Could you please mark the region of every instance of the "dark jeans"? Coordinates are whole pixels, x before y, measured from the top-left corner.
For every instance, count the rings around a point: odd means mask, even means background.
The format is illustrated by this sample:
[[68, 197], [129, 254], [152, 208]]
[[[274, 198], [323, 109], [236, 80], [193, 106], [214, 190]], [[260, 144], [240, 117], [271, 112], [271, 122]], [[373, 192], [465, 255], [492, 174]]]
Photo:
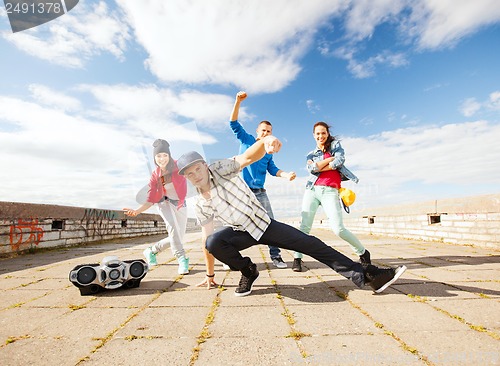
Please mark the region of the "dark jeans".
[[249, 266], [252, 262], [249, 257], [242, 257], [240, 251], [248, 248], [254, 245], [264, 243], [277, 246], [281, 248], [300, 252], [310, 256], [322, 263], [328, 266], [341, 275], [349, 279], [356, 285], [361, 288], [364, 284], [364, 274], [362, 265], [354, 261], [332, 248], [316, 237], [302, 233], [300, 230], [286, 224], [271, 219], [271, 223], [260, 240], [255, 240], [247, 231], [236, 231], [229, 227], [225, 227], [215, 232], [207, 238], [206, 245], [207, 250], [218, 260], [228, 265], [235, 270], [240, 270]]
[[[264, 191], [260, 191], [262, 192], [254, 192], [255, 195], [258, 200], [266, 211], [270, 218], [273, 219], [274, 217], [269, 198], [268, 197], [266, 192]], [[271, 260], [272, 259], [279, 257], [281, 252], [279, 248], [277, 246], [269, 245], [268, 244], [270, 256]]]

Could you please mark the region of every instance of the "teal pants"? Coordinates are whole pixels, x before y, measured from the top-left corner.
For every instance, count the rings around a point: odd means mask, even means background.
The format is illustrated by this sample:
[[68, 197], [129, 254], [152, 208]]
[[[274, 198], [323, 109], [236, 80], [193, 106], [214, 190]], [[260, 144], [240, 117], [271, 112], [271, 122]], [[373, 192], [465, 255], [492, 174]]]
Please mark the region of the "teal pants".
[[[320, 205], [321, 205], [329, 221], [332, 231], [343, 240], [349, 243], [354, 252], [359, 256], [365, 252], [365, 248], [356, 236], [344, 227], [342, 215], [342, 208], [340, 203], [338, 189], [326, 186], [315, 186], [311, 189], [306, 189], [303, 199], [301, 213], [301, 221], [300, 230], [306, 234], [310, 233], [316, 212]], [[302, 253], [297, 252], [293, 253], [295, 258], [302, 258]]]

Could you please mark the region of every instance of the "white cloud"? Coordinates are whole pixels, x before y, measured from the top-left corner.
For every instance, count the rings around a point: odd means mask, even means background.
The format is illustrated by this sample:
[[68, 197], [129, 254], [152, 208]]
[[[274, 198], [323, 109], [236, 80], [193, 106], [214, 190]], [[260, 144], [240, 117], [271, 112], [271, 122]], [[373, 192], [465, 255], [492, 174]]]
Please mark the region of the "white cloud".
[[251, 1], [235, 0], [231, 1], [215, 0], [208, 2], [193, 1], [149, 2], [129, 0], [123, 0], [119, 4], [127, 14], [130, 23], [134, 29], [137, 40], [150, 53], [146, 64], [153, 74], [165, 82], [178, 82], [202, 84], [234, 85], [250, 92], [273, 92], [283, 88], [295, 79], [301, 68], [298, 62], [308, 49], [315, 31], [332, 15], [337, 13], [345, 1], [329, 0], [310, 0], [306, 2], [299, 0], [280, 0], [271, 2], [260, 0]]
[[346, 13], [346, 23], [347, 37], [351, 42], [355, 42], [370, 39], [379, 25], [387, 22], [399, 24], [402, 35], [406, 35], [416, 39], [418, 47], [422, 49], [432, 49], [452, 46], [466, 36], [475, 32], [484, 26], [500, 21], [500, 9], [496, 0], [479, 0], [475, 1], [463, 0], [417, 0], [409, 2], [401, 0], [360, 0], [352, 3], [350, 8]]
[[448, 83], [437, 83], [423, 89], [426, 92], [433, 91], [431, 90], [439, 89], [445, 87], [449, 85]]
[[57, 65], [72, 68], [82, 68], [87, 60], [103, 52], [107, 52], [122, 60], [126, 46], [126, 42], [130, 39], [128, 26], [120, 19], [118, 14], [109, 11], [108, 5], [103, 1], [89, 3], [81, 2], [70, 12], [42, 26], [36, 27], [26, 31], [15, 33], [4, 32], [3, 37], [24, 52]]
[[[215, 119], [220, 120], [226, 125], [233, 99], [223, 95], [207, 94], [205, 99], [201, 93], [187, 91], [176, 96], [172, 91], [151, 86], [134, 87], [122, 85], [110, 86], [79, 86], [78, 92], [91, 92], [97, 99], [97, 109], [81, 108], [76, 99], [56, 92], [45, 86], [33, 84], [29, 87], [35, 102], [0, 95], [0, 179], [3, 183], [0, 187], [0, 198], [6, 200], [120, 209], [123, 205], [136, 207], [135, 194], [148, 182], [151, 163], [151, 142], [158, 137], [168, 139], [176, 158], [188, 150], [203, 151], [203, 145], [214, 143], [216, 139], [210, 134], [198, 131], [196, 117], [208, 124]], [[222, 114], [214, 113], [217, 109], [226, 111]], [[71, 114], [76, 109], [77, 114]]]
[[[102, 120], [124, 121], [129, 127], [139, 129], [150, 135], [157, 135], [159, 131], [169, 131], [174, 127], [180, 128], [180, 123], [193, 122], [199, 126], [209, 130], [219, 130], [227, 127], [230, 111], [234, 102], [233, 98], [226, 95], [200, 92], [192, 90], [185, 90], [180, 92], [150, 84], [137, 86], [119, 84], [121, 85], [83, 85], [79, 89], [91, 93], [97, 100], [99, 104], [98, 111], [94, 112], [95, 116]], [[193, 135], [186, 131], [179, 130], [179, 139], [187, 140]], [[216, 142], [215, 138], [205, 133], [202, 137], [207, 145]], [[246, 108], [242, 107], [240, 111], [240, 117], [244, 119], [252, 117], [246, 113]]]
[[[443, 194], [450, 194], [459, 190], [462, 194], [470, 191], [476, 180], [480, 180], [483, 185], [498, 185], [500, 181], [500, 171], [497, 167], [497, 158], [500, 154], [500, 146], [497, 141], [500, 131], [500, 124], [491, 123], [484, 121], [477, 121], [459, 124], [449, 124], [442, 126], [422, 126], [388, 131], [365, 138], [344, 138], [342, 143], [346, 151], [346, 166], [350, 167], [359, 177], [361, 186], [372, 191], [377, 191], [382, 198], [391, 191], [404, 192], [403, 187], [407, 184], [427, 186], [421, 193], [415, 187], [408, 191], [407, 201], [413, 202], [428, 199], [429, 187], [448, 188], [449, 192]], [[367, 197], [375, 204], [379, 197]]]
[[462, 104], [460, 107], [460, 111], [464, 116], [469, 117], [473, 116], [475, 113], [481, 109], [481, 103], [477, 102], [478, 101], [474, 98], [467, 98]]
[[464, 37], [469, 35], [477, 31], [482, 27], [500, 21], [500, 8], [497, 0], [478, 0], [474, 1], [464, 0], [423, 0], [412, 6], [412, 14], [409, 20], [410, 24], [410, 35], [417, 37], [419, 49], [435, 49], [437, 48], [453, 46]]
[[7, 97], [0, 97], [0, 121], [5, 121], [16, 128], [0, 129], [0, 151], [2, 158], [0, 165], [0, 178], [2, 182], [0, 194], [3, 200], [23, 201], [39, 203], [54, 203], [74, 205], [90, 205], [115, 201], [116, 196], [130, 185], [145, 165], [139, 158], [131, 154], [137, 147], [137, 142], [114, 125], [105, 125], [69, 115], [61, 110], [43, 107], [33, 103]]
[[[417, 50], [431, 50], [452, 47], [464, 38], [476, 32], [485, 26], [500, 22], [500, 8], [496, 0], [480, 0], [476, 1], [462, 0], [417, 0], [409, 2], [402, 0], [362, 0], [351, 3], [349, 7], [344, 13], [345, 34], [332, 33], [336, 41], [321, 40], [318, 48], [321, 54], [327, 56], [334, 56], [348, 61], [348, 70], [357, 78], [366, 78], [374, 76], [378, 67], [382, 65], [388, 65], [393, 68], [404, 66], [408, 64], [406, 53], [411, 53], [413, 48]], [[380, 54], [362, 60], [360, 54], [365, 49], [365, 45], [375, 37], [377, 28], [386, 23], [390, 23], [397, 26], [392, 36], [399, 42], [390, 46]], [[404, 48], [404, 51], [390, 50], [395, 47]], [[331, 49], [333, 44], [337, 45], [335, 49]]]
[[[486, 26], [500, 21], [500, 8], [495, 0], [417, 0], [410, 2], [403, 0], [362, 0], [354, 2], [343, 0], [279, 0], [271, 2], [264, 0], [246, 1], [242, 0], [201, 2], [195, 0], [173, 1], [147, 1], [123, 0], [118, 2], [118, 9], [112, 8], [105, 2], [90, 3], [82, 2], [69, 13], [43, 26], [15, 34], [2, 33], [4, 37], [23, 51], [52, 63], [68, 67], [81, 68], [90, 59], [104, 52], [110, 53], [120, 60], [124, 59], [125, 51], [131, 42], [130, 29], [135, 33], [135, 40], [149, 53], [144, 65], [156, 76], [165, 83], [230, 85], [252, 92], [273, 92], [283, 89], [293, 81], [301, 71], [300, 60], [309, 50], [316, 32], [320, 29], [333, 28], [331, 23], [340, 18], [344, 25], [331, 32], [333, 38], [320, 40], [318, 48], [323, 55], [335, 56], [348, 61], [348, 68], [356, 78], [372, 77], [379, 66], [386, 65], [395, 68], [407, 65], [410, 49], [429, 50], [453, 46], [462, 39]], [[369, 42], [383, 23], [396, 25], [394, 38], [399, 41], [376, 55], [363, 59], [360, 55], [363, 43]]]
[[314, 100], [307, 100], [306, 103], [308, 109], [310, 113], [314, 114], [318, 111], [320, 110], [320, 106], [316, 104]]
[[480, 102], [475, 99], [477, 98], [468, 98], [463, 101], [459, 109], [462, 114], [467, 117], [471, 117], [477, 113], [487, 111], [494, 111], [492, 112], [500, 111], [500, 91], [496, 91], [491, 93], [490, 93], [489, 97], [486, 101]]
[[353, 55], [341, 55], [337, 53], [341, 58], [345, 58], [349, 61], [348, 68], [351, 72], [356, 78], [366, 78], [374, 76], [377, 65], [386, 65], [393, 68], [397, 68], [408, 64], [408, 62], [405, 55], [401, 53], [396, 54], [392, 54], [388, 52], [384, 52], [377, 55], [371, 57], [364, 61], [360, 61], [353, 57]]
[[388, 21], [395, 21], [400, 12], [404, 9], [406, 2], [402, 0], [360, 0], [351, 2], [351, 7], [346, 13], [345, 28], [346, 26], [347, 37], [353, 42], [371, 38], [377, 26]]
[[500, 111], [500, 91], [496, 91], [492, 93], [491, 93], [489, 97], [489, 101], [488, 101], [487, 105], [491, 110]]
[[77, 110], [81, 108], [81, 104], [79, 100], [70, 96], [64, 94], [42, 85], [36, 84], [31, 84], [29, 87], [29, 91], [31, 92], [34, 99], [39, 102], [47, 106], [59, 108], [65, 110]]

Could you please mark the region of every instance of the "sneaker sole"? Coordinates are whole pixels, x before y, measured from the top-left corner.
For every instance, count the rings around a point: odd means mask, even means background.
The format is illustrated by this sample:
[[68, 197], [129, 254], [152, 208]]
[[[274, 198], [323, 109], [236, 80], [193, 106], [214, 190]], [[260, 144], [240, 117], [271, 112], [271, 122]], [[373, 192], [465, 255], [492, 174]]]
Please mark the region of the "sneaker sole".
[[253, 282], [251, 286], [250, 290], [244, 293], [236, 293], [235, 291], [235, 296], [239, 297], [243, 297], [248, 295], [252, 292], [253, 286], [259, 277], [258, 275], [257, 277]]
[[395, 274], [393, 278], [378, 289], [373, 292], [377, 293], [381, 293], [382, 292], [388, 287], [392, 284], [406, 271], [407, 267], [405, 265], [401, 265], [403, 266], [398, 267]]

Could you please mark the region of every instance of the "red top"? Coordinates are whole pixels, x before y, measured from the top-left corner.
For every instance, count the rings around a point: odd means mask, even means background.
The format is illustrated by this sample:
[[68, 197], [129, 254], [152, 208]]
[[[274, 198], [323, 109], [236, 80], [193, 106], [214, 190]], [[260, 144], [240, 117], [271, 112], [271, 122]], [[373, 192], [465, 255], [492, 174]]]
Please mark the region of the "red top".
[[[166, 195], [166, 191], [163, 185], [161, 177], [162, 176], [160, 167], [157, 167], [152, 174], [149, 184], [150, 189], [148, 193], [147, 201], [153, 203], [157, 203]], [[172, 173], [172, 181], [175, 190], [179, 198], [179, 202], [177, 206], [178, 209], [182, 207], [187, 193], [187, 184], [186, 179], [182, 176], [178, 174], [177, 162], [174, 159], [174, 170]]]
[[[329, 170], [327, 171], [321, 172], [318, 178], [315, 183], [316, 186], [327, 186], [339, 189], [341, 186], [341, 177], [340, 173], [336, 170]], [[331, 157], [331, 156], [329, 152], [325, 152], [323, 158], [324, 159]]]

